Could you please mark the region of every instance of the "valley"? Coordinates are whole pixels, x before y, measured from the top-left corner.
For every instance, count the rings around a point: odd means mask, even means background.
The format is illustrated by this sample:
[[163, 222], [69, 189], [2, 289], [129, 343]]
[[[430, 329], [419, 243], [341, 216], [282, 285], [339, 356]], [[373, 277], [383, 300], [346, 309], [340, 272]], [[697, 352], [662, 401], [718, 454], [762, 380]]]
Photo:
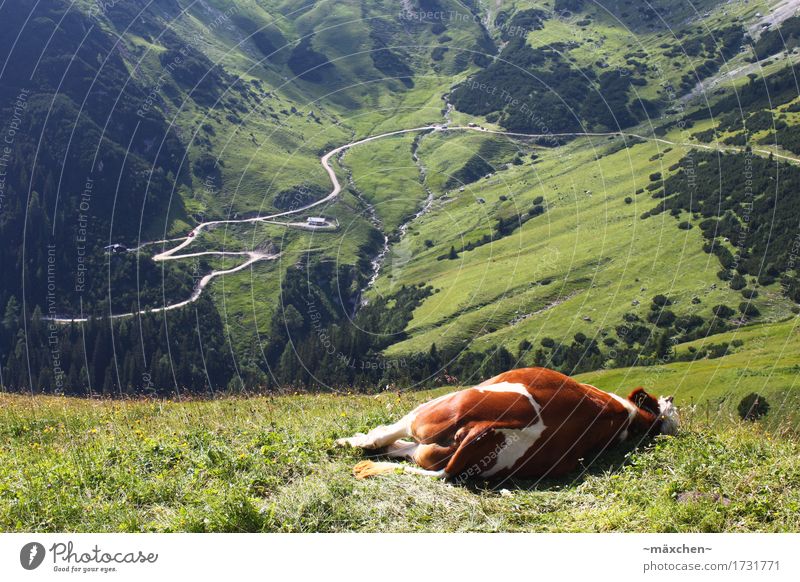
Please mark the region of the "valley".
[[[800, 2], [794, 0], [190, 0], [16, 0], [0, 4], [0, 294], [0, 532], [795, 532], [800, 526], [800, 386]], [[352, 469], [372, 453], [334, 446], [338, 439], [398, 421], [422, 403], [517, 367], [548, 367], [624, 398], [638, 386], [678, 407], [682, 423], [677, 435], [640, 435], [581, 457], [576, 468], [560, 479], [436, 480], [399, 471], [360, 481]], [[549, 421], [529, 394], [537, 418], [521, 430]], [[667, 413], [657, 409], [650, 429]]]
[[[57, 78], [31, 58], [10, 69], [10, 89], [29, 71], [38, 84], [32, 104], [63, 101], [103, 137], [79, 149], [52, 132], [60, 175], [35, 177], [22, 217], [45, 216], [43, 233], [24, 230], [24, 221], [9, 221], [5, 235], [33, 250], [53, 243], [53, 269], [31, 270], [24, 287], [6, 289], [5, 386], [20, 390], [121, 394], [281, 390], [290, 385], [306, 390], [376, 389], [387, 384], [430, 388], [454, 378], [465, 384], [512, 365], [546, 365], [577, 373], [670, 361], [693, 341], [760, 325], [785, 325], [796, 317], [797, 278], [789, 224], [798, 210], [782, 193], [792, 191], [800, 152], [794, 145], [793, 45], [775, 53], [773, 34], [794, 34], [791, 2], [699, 3], [694, 11], [670, 0], [648, 10], [622, 0], [602, 8], [586, 1], [519, 1], [488, 8], [479, 3], [411, 2], [394, 12], [382, 2], [313, 3], [289, 9], [278, 1], [245, 4], [220, 0], [199, 4], [166, 1], [100, 6], [80, 2], [63, 26], [81, 22], [93, 43], [88, 54], [57, 26], [52, 41], [79, 55], [96, 82], [86, 93], [57, 91]], [[760, 188], [745, 231], [742, 206], [713, 185], [725, 171], [745, 172], [756, 158]], [[60, 339], [59, 371], [48, 350], [18, 339], [15, 326], [25, 320]], [[71, 223], [82, 214], [78, 188], [88, 177], [93, 183], [87, 244], [80, 242]], [[100, 103], [116, 79], [125, 79], [123, 96], [105, 121], [80, 104]], [[220, 346], [220, 376], [212, 382], [203, 344]], [[775, 245], [767, 235], [770, 207], [786, 219]], [[137, 349], [92, 347], [108, 334]], [[110, 138], [120, 145], [118, 160], [107, 159], [99, 145]], [[198, 320], [202, 312], [213, 325], [201, 331], [169, 319]], [[47, 264], [48, 257], [11, 256], [13, 264]], [[13, 49], [38, 55], [49, 55], [32, 44]], [[738, 99], [741, 120], [724, 108]], [[308, 227], [309, 216], [337, 227]], [[130, 363], [117, 366], [113, 353], [126, 353]], [[42, 137], [56, 127], [45, 120]], [[158, 376], [163, 386], [142, 379]]]

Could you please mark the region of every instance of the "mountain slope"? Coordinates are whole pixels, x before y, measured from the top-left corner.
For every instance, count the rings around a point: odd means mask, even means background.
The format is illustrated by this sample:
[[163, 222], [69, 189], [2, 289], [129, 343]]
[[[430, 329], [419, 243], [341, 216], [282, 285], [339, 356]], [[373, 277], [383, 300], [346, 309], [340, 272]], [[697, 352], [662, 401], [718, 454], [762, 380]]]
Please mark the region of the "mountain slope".
[[[0, 290], [5, 317], [0, 335], [0, 384], [16, 390], [123, 394], [335, 386], [434, 385], [454, 376], [465, 383], [513, 365], [537, 363], [573, 372], [662, 361], [675, 353], [674, 346], [755, 323], [782, 321], [797, 312], [798, 285], [792, 225], [800, 221], [796, 202], [795, 129], [798, 125], [793, 44], [795, 20], [782, 8], [770, 30], [761, 25], [769, 3], [652, 1], [647, 9], [634, 2], [520, 1], [499, 6], [441, 0], [395, 3], [360, 0], [308, 3], [159, 0], [116, 3], [24, 2], [0, 8], [11, 32], [0, 44], [3, 127], [15, 130], [0, 219], [1, 260], [16, 273]], [[309, 230], [305, 220], [322, 216], [330, 227]], [[98, 321], [48, 327], [83, 314]], [[740, 188], [746, 171], [758, 175], [750, 191]], [[365, 137], [415, 129], [348, 147]], [[334, 181], [321, 161], [337, 147], [329, 162]]]

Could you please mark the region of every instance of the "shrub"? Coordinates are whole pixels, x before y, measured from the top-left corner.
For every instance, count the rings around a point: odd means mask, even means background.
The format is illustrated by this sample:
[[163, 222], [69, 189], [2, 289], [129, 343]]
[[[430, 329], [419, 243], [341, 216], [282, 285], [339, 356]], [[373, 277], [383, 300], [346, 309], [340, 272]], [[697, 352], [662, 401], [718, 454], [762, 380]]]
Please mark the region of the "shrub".
[[669, 327], [676, 321], [676, 314], [670, 310], [657, 310], [650, 311], [648, 318], [648, 322], [655, 324], [659, 327]]
[[673, 302], [663, 294], [659, 294], [654, 296], [652, 300], [653, 304], [659, 307], [669, 306]]
[[541, 343], [542, 346], [547, 348], [551, 348], [555, 346], [555, 340], [549, 337], [544, 337], [546, 338], [542, 338]]
[[708, 346], [708, 357], [711, 359], [719, 358], [727, 355], [728, 353], [729, 344], [727, 342], [723, 342], [720, 344], [712, 344]]
[[746, 281], [742, 275], [736, 272], [732, 277], [729, 284], [732, 290], [739, 290], [743, 289], [746, 285]]
[[744, 316], [749, 317], [756, 317], [760, 315], [760, 311], [758, 310], [756, 306], [749, 302], [742, 302], [739, 306], [739, 310]]
[[535, 205], [528, 211], [528, 215], [533, 216], [531, 217], [540, 215], [544, 213], [544, 208], [542, 205], [538, 204], [536, 205]]
[[627, 204], [631, 204], [633, 201], [634, 200], [630, 197], [626, 197], [624, 200], [625, 203]]
[[694, 227], [693, 226], [690, 222], [686, 221], [683, 221], [678, 224], [678, 228], [684, 230], [689, 230]]
[[712, 308], [712, 311], [717, 318], [727, 319], [731, 317], [735, 314], [735, 311], [731, 308], [725, 305], [717, 305]]
[[739, 415], [743, 420], [754, 421], [768, 413], [770, 406], [766, 399], [762, 396], [756, 393], [750, 393], [743, 398], [738, 405], [738, 411]]
[[741, 292], [742, 296], [747, 299], [754, 299], [758, 297], [760, 293], [756, 290], [752, 289], [743, 289]]

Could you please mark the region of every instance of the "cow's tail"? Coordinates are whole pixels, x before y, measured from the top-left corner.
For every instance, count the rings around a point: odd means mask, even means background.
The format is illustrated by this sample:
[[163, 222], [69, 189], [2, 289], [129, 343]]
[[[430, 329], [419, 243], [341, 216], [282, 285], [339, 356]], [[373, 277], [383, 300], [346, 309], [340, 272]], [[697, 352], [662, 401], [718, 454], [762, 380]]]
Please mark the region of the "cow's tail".
[[398, 463], [386, 462], [377, 462], [366, 460], [358, 463], [353, 467], [353, 473], [356, 478], [360, 479], [364, 479], [369, 477], [397, 472], [403, 470], [403, 465]]

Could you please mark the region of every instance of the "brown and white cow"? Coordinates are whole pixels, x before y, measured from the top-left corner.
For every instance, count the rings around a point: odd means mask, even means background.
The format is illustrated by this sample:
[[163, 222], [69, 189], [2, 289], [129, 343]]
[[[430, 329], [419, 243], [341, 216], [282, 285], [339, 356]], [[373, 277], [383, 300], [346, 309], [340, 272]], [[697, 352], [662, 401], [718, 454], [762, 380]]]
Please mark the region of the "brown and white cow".
[[671, 397], [656, 399], [639, 387], [625, 399], [546, 368], [525, 368], [505, 372], [473, 387], [442, 396], [419, 406], [394, 424], [378, 427], [364, 434], [337, 440], [338, 445], [347, 445], [413, 461], [418, 467], [401, 463], [363, 461], [354, 467], [356, 477], [363, 478], [402, 469], [407, 472], [442, 478], [557, 477], [575, 469], [581, 459], [600, 452], [612, 444], [634, 435], [641, 437], [656, 433], [676, 434], [680, 419]]

